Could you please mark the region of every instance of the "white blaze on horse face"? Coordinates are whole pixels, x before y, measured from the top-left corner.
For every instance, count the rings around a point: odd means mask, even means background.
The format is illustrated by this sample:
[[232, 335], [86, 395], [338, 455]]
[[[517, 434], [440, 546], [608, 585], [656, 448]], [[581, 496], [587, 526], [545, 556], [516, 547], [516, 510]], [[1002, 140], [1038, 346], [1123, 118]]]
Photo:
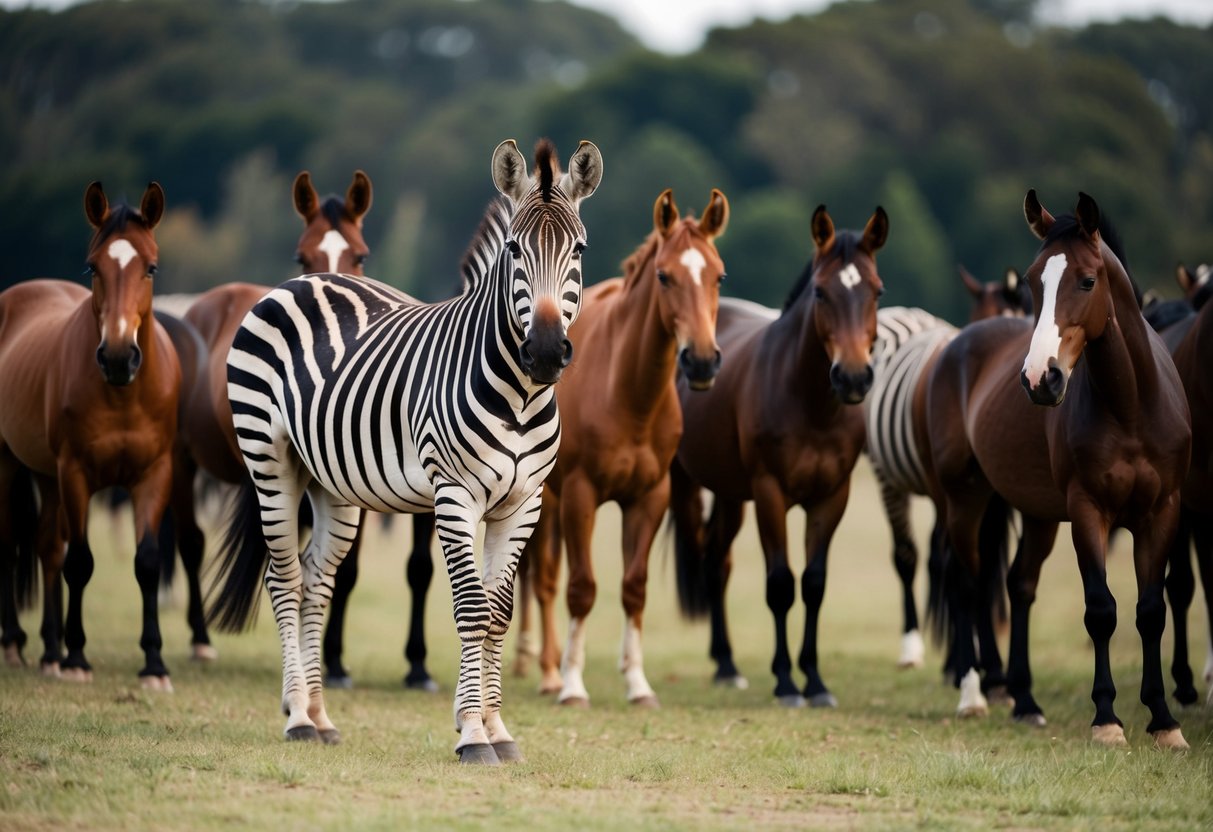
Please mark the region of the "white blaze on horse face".
[[348, 242], [340, 232], [333, 228], [326, 232], [317, 248], [328, 257], [330, 272], [336, 272], [338, 267], [341, 254], [350, 247]]
[[1047, 370], [1049, 359], [1057, 359], [1061, 341], [1060, 330], [1056, 321], [1056, 302], [1058, 286], [1067, 266], [1067, 260], [1063, 252], [1052, 256], [1048, 259], [1042, 272], [1043, 299], [1041, 312], [1031, 342], [1029, 351], [1023, 366], [1023, 370], [1032, 389], [1037, 386]]
[[128, 264], [136, 257], [137, 253], [134, 247], [129, 241], [120, 238], [113, 241], [108, 247], [107, 252], [119, 265], [120, 269], [125, 269]]
[[697, 285], [702, 285], [702, 275], [703, 271], [706, 266], [706, 260], [701, 252], [694, 248], [689, 248], [680, 255], [680, 263], [687, 268], [691, 275], [693, 282]]
[[839, 278], [842, 284], [846, 289], [851, 290], [861, 282], [862, 278], [859, 271], [853, 263], [850, 263], [839, 272]]

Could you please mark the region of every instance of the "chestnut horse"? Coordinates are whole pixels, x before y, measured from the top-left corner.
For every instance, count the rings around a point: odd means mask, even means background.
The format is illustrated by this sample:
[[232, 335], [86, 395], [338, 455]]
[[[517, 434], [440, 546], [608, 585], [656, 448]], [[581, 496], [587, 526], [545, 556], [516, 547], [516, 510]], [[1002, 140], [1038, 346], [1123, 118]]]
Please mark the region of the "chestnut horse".
[[[711, 615], [711, 657], [717, 662], [716, 681], [743, 687], [747, 684], [734, 665], [725, 619], [724, 593], [731, 566], [731, 544], [741, 525], [744, 503], [753, 499], [766, 566], [766, 600], [775, 620], [775, 696], [785, 705], [833, 706], [837, 703], [820, 678], [817, 653], [817, 621], [824, 590], [829, 543], [846, 506], [851, 473], [866, 438], [861, 403], [873, 383], [871, 353], [877, 330], [877, 299], [883, 290], [874, 257], [887, 238], [888, 217], [878, 206], [861, 234], [836, 230], [824, 206], [817, 207], [810, 226], [816, 252], [778, 315], [748, 302], [721, 301], [716, 336], [727, 358], [711, 390], [692, 394], [685, 378], [678, 382], [685, 431], [671, 473], [671, 498], [680, 602], [685, 615]], [[802, 696], [793, 681], [786, 622], [795, 597], [795, 582], [788, 558], [785, 513], [797, 504], [807, 511], [806, 542], [807, 565], [801, 587], [807, 610], [799, 667], [809, 677]], [[715, 493], [712, 513], [705, 528], [701, 506], [701, 486]]]
[[[164, 212], [164, 194], [158, 183], [148, 184], [138, 212], [122, 204], [111, 209], [100, 183], [94, 182], [85, 190], [84, 213], [95, 230], [86, 261], [93, 289], [64, 281], [34, 279], [0, 293], [0, 422], [0, 493], [6, 493], [19, 465], [34, 472], [42, 498], [37, 544], [44, 577], [43, 672], [81, 681], [91, 680], [91, 668], [84, 654], [83, 593], [95, 566], [87, 535], [89, 499], [98, 489], [118, 485], [131, 491], [136, 537], [135, 570], [143, 601], [142, 647], [147, 662], [139, 674], [146, 688], [171, 690], [168, 670], [163, 663], [157, 609], [157, 591], [161, 565], [157, 534], [172, 485], [172, 447], [176, 431], [180, 367], [168, 336], [152, 315], [152, 294], [158, 251], [152, 232]], [[59, 573], [67, 580], [68, 600], [63, 640], [68, 655], [61, 656]]]
[[973, 698], [976, 676], [971, 633], [973, 578], [985, 553], [979, 545], [980, 527], [990, 501], [996, 497], [1022, 513], [1024, 533], [1007, 581], [1012, 610], [1008, 686], [1017, 719], [1042, 726], [1045, 717], [1032, 695], [1028, 647], [1028, 618], [1043, 561], [1051, 551], [1060, 522], [1069, 520], [1085, 594], [1085, 623], [1095, 648], [1093, 740], [1106, 745], [1126, 744], [1123, 728], [1113, 709], [1115, 692], [1108, 645], [1116, 624], [1116, 603], [1106, 583], [1108, 530], [1122, 525], [1132, 533], [1138, 590], [1137, 621], [1144, 653], [1141, 698], [1152, 714], [1148, 729], [1160, 747], [1186, 748], [1179, 726], [1168, 709], [1162, 681], [1160, 645], [1165, 619], [1164, 572], [1179, 513], [1179, 490], [1188, 465], [1191, 437], [1188, 407], [1178, 375], [1162, 340], [1147, 326], [1117, 244], [1092, 197], [1080, 193], [1075, 215], [1054, 218], [1029, 190], [1023, 207], [1029, 227], [1043, 243], [1026, 274], [1037, 312], [1034, 327], [1017, 320], [994, 319], [967, 327], [940, 356], [928, 386], [929, 440], [937, 487], [944, 503], [952, 564], [949, 580], [962, 705]]
[[[729, 205], [722, 191], [714, 189], [701, 220], [681, 216], [669, 188], [654, 202], [654, 229], [623, 265], [624, 276], [600, 283], [583, 294], [581, 314], [568, 335], [577, 346], [576, 356], [556, 390], [562, 425], [561, 449], [546, 483], [540, 521], [526, 549], [543, 623], [541, 692], [558, 692], [562, 704], [589, 704], [583, 678], [587, 618], [597, 595], [590, 547], [596, 509], [607, 501], [616, 501], [622, 509], [624, 635], [620, 667], [625, 677], [628, 702], [653, 707], [659, 702], [644, 673], [641, 642], [650, 546], [669, 504], [669, 468], [681, 436], [682, 420], [674, 376], [678, 370], [694, 390], [711, 387], [722, 358], [713, 335], [724, 265], [713, 244], [728, 222]], [[554, 602], [562, 538], [567, 547], [570, 572], [567, 593], [570, 620], [568, 640], [562, 667], [555, 629]]]

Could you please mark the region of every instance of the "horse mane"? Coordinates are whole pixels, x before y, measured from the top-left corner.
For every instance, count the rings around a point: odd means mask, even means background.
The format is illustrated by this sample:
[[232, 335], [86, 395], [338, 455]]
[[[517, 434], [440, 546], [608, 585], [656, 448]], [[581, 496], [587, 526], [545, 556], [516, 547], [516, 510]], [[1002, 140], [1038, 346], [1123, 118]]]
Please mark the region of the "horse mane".
[[[1123, 241], [1118, 231], [1104, 212], [1100, 210], [1100, 222], [1098, 230], [1104, 242], [1120, 262], [1133, 290], [1139, 309], [1142, 305], [1143, 294], [1133, 276], [1124, 249]], [[1039, 251], [1058, 241], [1075, 237], [1082, 233], [1081, 226], [1076, 216], [1068, 213], [1056, 217], [1041, 243]]]
[[542, 200], [546, 203], [551, 202], [552, 189], [554, 182], [554, 169], [558, 162], [557, 152], [554, 144], [550, 139], [544, 138], [537, 143], [535, 151], [535, 163], [539, 178], [539, 184]]
[[654, 256], [660, 237], [659, 233], [655, 228], [647, 235], [634, 252], [625, 258], [622, 262], [624, 284], [631, 284], [643, 270], [646, 265]]
[[505, 248], [512, 211], [512, 204], [502, 196], [492, 200], [486, 208], [481, 221], [460, 262], [460, 271], [465, 292], [470, 288], [475, 286], [488, 274]]
[[124, 203], [120, 203], [112, 207], [106, 219], [96, 230], [90, 243], [90, 251], [102, 241], [116, 233], [124, 231], [131, 222], [136, 221], [143, 226], [143, 219], [138, 210]]
[[[842, 257], [844, 265], [852, 261], [858, 249], [860, 237], [856, 232], [848, 230], [836, 232], [834, 245], [830, 253], [836, 253]], [[804, 269], [801, 275], [790, 291], [781, 310], [786, 313], [805, 291], [811, 281], [818, 256], [814, 255]]]
[[320, 211], [328, 221], [333, 229], [337, 229], [342, 221], [350, 218], [343, 199], [336, 196], [331, 195], [326, 197], [320, 209]]

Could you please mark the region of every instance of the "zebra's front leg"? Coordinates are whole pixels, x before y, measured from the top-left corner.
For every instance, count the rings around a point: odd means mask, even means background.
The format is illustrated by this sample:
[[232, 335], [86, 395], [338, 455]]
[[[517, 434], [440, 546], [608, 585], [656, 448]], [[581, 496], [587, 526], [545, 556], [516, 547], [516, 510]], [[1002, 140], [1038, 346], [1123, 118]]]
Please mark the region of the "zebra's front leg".
[[301, 606], [301, 659], [306, 680], [308, 700], [307, 713], [322, 741], [327, 744], [338, 744], [341, 739], [340, 733], [328, 717], [324, 702], [323, 641], [325, 614], [332, 598], [337, 570], [351, 549], [358, 534], [362, 518], [360, 509], [328, 493], [314, 482], [307, 491], [313, 507], [314, 524], [311, 541], [303, 555], [303, 590]]

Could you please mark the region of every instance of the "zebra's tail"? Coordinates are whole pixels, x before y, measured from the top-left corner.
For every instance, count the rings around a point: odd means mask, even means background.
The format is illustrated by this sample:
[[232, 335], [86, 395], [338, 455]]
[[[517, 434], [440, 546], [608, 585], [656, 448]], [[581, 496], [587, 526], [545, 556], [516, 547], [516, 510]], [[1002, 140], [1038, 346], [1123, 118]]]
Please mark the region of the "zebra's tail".
[[39, 512], [33, 477], [28, 469], [21, 467], [17, 472], [10, 486], [10, 515], [13, 519], [14, 545], [16, 555], [14, 588], [16, 607], [18, 611], [29, 609], [37, 599], [39, 570], [36, 549], [37, 527]]
[[693, 620], [705, 618], [710, 610], [708, 589], [706, 581], [704, 543], [706, 532], [699, 503], [699, 490], [680, 469], [676, 460], [671, 473], [671, 513], [667, 528], [674, 538], [676, 584], [681, 612], [685, 618]]
[[255, 486], [251, 478], [247, 478], [240, 486], [234, 500], [228, 530], [223, 541], [218, 560], [219, 573], [213, 586], [207, 618], [209, 623], [226, 632], [240, 632], [248, 629], [255, 618], [260, 596], [260, 589], [269, 559], [269, 552], [261, 522], [261, 509]]

